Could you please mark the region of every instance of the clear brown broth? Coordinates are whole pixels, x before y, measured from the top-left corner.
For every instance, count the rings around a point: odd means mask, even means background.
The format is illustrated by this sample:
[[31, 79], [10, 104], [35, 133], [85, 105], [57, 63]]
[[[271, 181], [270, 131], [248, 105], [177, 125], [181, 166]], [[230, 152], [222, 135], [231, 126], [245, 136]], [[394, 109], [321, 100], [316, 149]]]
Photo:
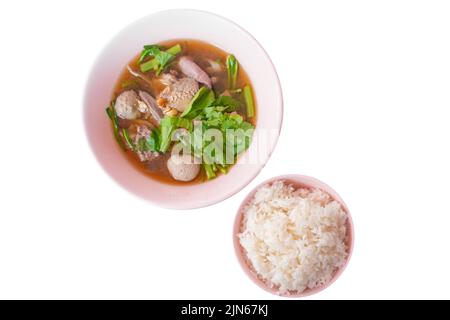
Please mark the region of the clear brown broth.
[[[183, 39], [178, 39], [161, 42], [159, 45], [168, 48], [179, 43], [182, 48], [182, 52], [176, 56], [178, 58], [184, 55], [192, 58], [202, 69], [206, 71], [210, 65], [208, 60], [220, 60], [222, 67], [222, 72], [213, 74], [218, 78], [217, 82], [213, 84], [213, 89], [217, 96], [227, 89], [227, 73], [225, 63], [228, 53], [208, 43], [199, 40]], [[128, 150], [124, 152], [128, 161], [139, 171], [151, 178], [167, 184], [178, 185], [187, 185], [201, 183], [206, 181], [206, 177], [203, 171], [193, 180], [189, 182], [181, 182], [172, 178], [167, 168], [166, 162], [170, 156], [170, 152], [165, 154], [157, 160], [159, 162], [152, 164], [158, 168], [157, 170], [151, 170], [143, 163], [138, 158], [134, 152]], [[145, 73], [146, 78], [151, 81], [151, 86], [145, 81], [130, 74], [125, 66], [115, 85], [112, 97], [113, 101], [122, 92], [129, 89], [140, 90], [145, 90], [155, 97], [166, 87], [158, 81], [153, 71]], [[250, 119], [246, 119], [245, 102], [241, 94], [236, 94], [233, 97], [241, 102], [242, 109], [236, 111], [241, 115], [249, 122], [256, 126], [257, 107], [255, 98], [255, 116]], [[236, 87], [241, 88], [248, 84], [251, 85], [250, 79], [244, 69], [239, 65]], [[139, 61], [140, 52], [127, 64], [134, 70], [139, 71]], [[176, 63], [172, 63], [164, 72], [174, 69], [178, 71]]]

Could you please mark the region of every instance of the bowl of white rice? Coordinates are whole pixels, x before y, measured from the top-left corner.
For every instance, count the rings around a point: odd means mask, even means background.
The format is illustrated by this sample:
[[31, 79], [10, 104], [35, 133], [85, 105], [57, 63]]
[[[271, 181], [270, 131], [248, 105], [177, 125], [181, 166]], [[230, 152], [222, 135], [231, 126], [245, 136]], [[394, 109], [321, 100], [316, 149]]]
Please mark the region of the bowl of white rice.
[[326, 184], [314, 178], [300, 175], [286, 175], [272, 178], [257, 186], [245, 199], [240, 207], [235, 220], [233, 235], [234, 246], [237, 257], [244, 271], [258, 286], [271, 293], [285, 297], [301, 297], [317, 293], [332, 284], [344, 270], [350, 260], [354, 240], [353, 223], [347, 207], [339, 195]]

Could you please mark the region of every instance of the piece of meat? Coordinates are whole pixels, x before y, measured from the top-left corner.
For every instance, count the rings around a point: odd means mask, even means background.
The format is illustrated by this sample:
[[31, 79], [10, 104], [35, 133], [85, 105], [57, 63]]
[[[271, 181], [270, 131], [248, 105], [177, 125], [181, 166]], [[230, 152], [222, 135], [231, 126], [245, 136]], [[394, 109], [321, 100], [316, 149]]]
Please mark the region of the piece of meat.
[[144, 163], [148, 170], [155, 172], [156, 171], [160, 171], [164, 170], [165, 163], [161, 156], [154, 158], [151, 160]]
[[124, 119], [119, 117], [116, 119], [118, 120], [118, 124], [120, 128], [128, 128], [133, 122], [133, 120]]
[[114, 106], [118, 117], [121, 122], [125, 127], [129, 126], [129, 122], [127, 125], [127, 121], [134, 120], [141, 118], [148, 118], [150, 115], [158, 124], [164, 116], [161, 109], [157, 105], [155, 99], [151, 95], [144, 91], [139, 91], [139, 95], [133, 90], [128, 90], [121, 93], [117, 98]]
[[200, 68], [196, 63], [192, 61], [192, 59], [186, 56], [184, 56], [179, 59], [178, 65], [182, 73], [191, 78], [192, 78], [198, 82], [203, 84], [207, 86], [209, 88], [211, 88], [211, 80], [207, 73]]
[[211, 80], [212, 84], [217, 84], [219, 82], [219, 78], [215, 76], [211, 77]]
[[158, 106], [155, 99], [149, 94], [147, 92], [143, 91], [139, 91], [139, 96], [143, 101], [148, 109], [144, 110], [149, 113], [158, 124], [159, 124], [161, 120], [164, 116], [162, 111]]
[[[133, 140], [134, 144], [138, 145], [139, 140], [143, 138], [147, 139], [151, 136], [151, 131], [148, 127], [144, 125], [141, 125], [137, 127], [136, 134]], [[136, 152], [141, 162], [148, 161], [152, 161], [157, 159], [160, 155], [158, 152], [146, 151], [138, 151]]]
[[218, 61], [214, 61], [214, 60], [209, 59], [207, 60], [210, 65], [211, 66], [207, 67], [206, 71], [211, 74], [212, 73], [220, 73], [222, 70], [222, 65]]
[[192, 180], [196, 178], [200, 171], [200, 165], [194, 161], [194, 157], [192, 155], [186, 154], [181, 155], [176, 153], [171, 155], [171, 156], [167, 162], [167, 167], [170, 173], [175, 180], [187, 182]]
[[142, 151], [137, 153], [140, 160], [140, 161], [144, 162], [148, 162], [148, 163], [147, 164], [148, 168], [151, 164], [150, 162], [155, 161], [160, 157], [160, 154], [156, 152], [148, 151]]
[[151, 129], [144, 125], [140, 125], [136, 127], [136, 132], [135, 136], [133, 140], [134, 144], [138, 144], [138, 141], [142, 138], [148, 139], [151, 135]]
[[128, 90], [121, 93], [117, 98], [114, 105], [115, 110], [118, 117], [123, 119], [132, 120], [136, 119], [139, 115], [138, 107], [139, 103], [139, 98], [135, 91], [131, 90]]
[[199, 88], [198, 83], [194, 79], [190, 78], [182, 78], [167, 86], [160, 94], [158, 100], [163, 99], [165, 106], [170, 108], [175, 109], [180, 112], [183, 112]]

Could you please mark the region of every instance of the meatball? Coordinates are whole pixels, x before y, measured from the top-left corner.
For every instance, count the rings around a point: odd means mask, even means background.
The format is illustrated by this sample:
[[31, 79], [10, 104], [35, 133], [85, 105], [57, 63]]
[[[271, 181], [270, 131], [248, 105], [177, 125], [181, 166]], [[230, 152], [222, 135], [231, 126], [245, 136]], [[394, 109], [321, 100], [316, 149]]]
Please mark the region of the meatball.
[[132, 120], [137, 118], [139, 114], [139, 109], [138, 111], [140, 101], [138, 96], [136, 92], [132, 90], [128, 90], [121, 93], [117, 98], [114, 106], [118, 117], [123, 119]]
[[167, 163], [167, 167], [170, 173], [175, 180], [187, 182], [192, 180], [196, 178], [200, 171], [200, 166], [198, 163], [194, 163], [194, 157], [190, 155], [186, 154], [172, 154]]

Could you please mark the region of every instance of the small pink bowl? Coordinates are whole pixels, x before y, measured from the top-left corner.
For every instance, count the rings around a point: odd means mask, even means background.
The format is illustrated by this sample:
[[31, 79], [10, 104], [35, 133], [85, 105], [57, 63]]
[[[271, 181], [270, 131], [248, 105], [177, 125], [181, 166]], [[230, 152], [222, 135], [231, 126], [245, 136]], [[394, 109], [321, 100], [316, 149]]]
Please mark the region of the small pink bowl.
[[[273, 294], [288, 297], [296, 298], [308, 296], [320, 292], [332, 284], [342, 273], [348, 264], [352, 254], [354, 242], [354, 231], [352, 219], [348, 209], [344, 202], [336, 192], [330, 187], [324, 183], [314, 178], [301, 175], [284, 175], [271, 178], [260, 184], [251, 191], [243, 201], [239, 208], [235, 219], [233, 231], [233, 240], [235, 252], [238, 260], [243, 270], [252, 281], [261, 288]], [[276, 288], [271, 288], [261, 279], [256, 274], [247, 258], [243, 248], [241, 247], [238, 236], [241, 231], [243, 215], [245, 206], [249, 203], [254, 196], [257, 190], [264, 185], [282, 180], [291, 183], [298, 188], [315, 188], [320, 189], [326, 192], [335, 200], [340, 203], [342, 207], [348, 216], [347, 223], [347, 237], [346, 242], [348, 249], [348, 255], [345, 263], [341, 268], [336, 271], [331, 280], [327, 284], [311, 289], [307, 289], [300, 293], [279, 294]]]

